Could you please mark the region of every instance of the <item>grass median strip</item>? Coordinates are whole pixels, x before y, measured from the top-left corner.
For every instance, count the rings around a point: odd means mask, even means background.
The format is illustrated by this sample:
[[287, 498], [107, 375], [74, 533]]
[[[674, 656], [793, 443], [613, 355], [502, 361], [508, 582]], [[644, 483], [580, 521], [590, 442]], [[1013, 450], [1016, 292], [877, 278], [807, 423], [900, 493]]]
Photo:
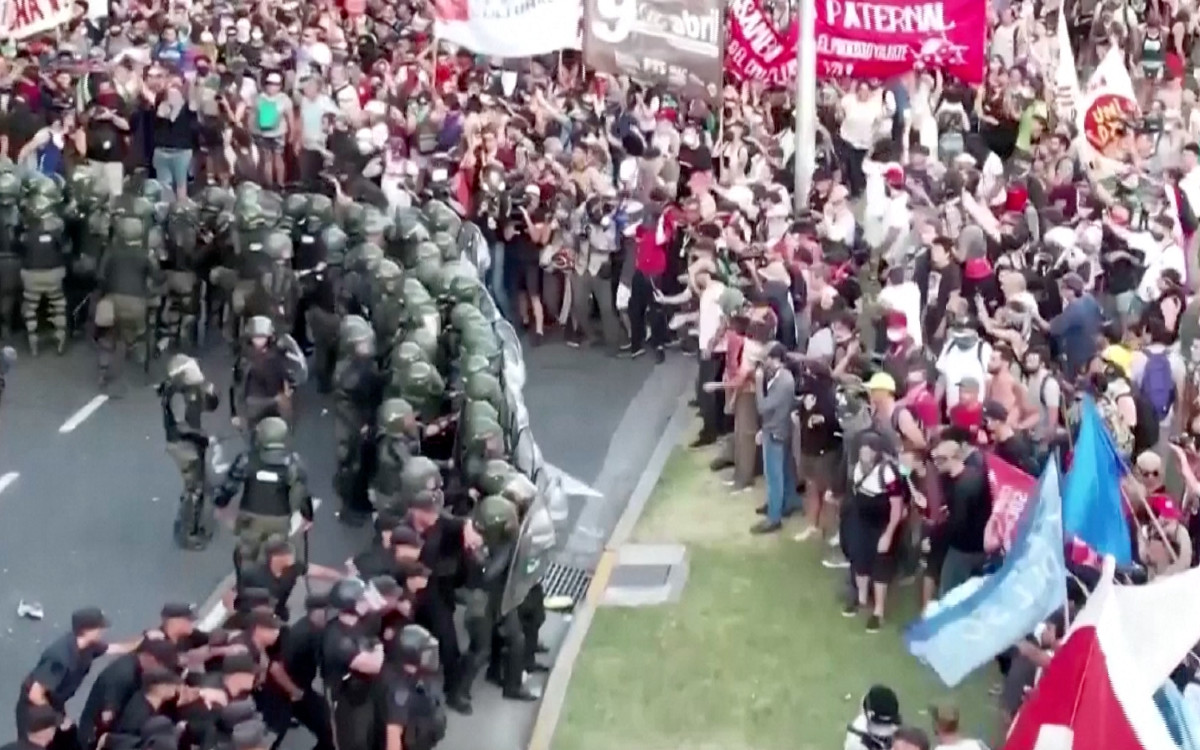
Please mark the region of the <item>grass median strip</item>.
[[788, 533], [759, 538], [748, 534], [762, 490], [732, 496], [708, 467], [709, 453], [679, 450], [670, 458], [631, 542], [685, 544], [689, 551], [689, 578], [680, 603], [640, 608], [602, 607], [596, 614], [575, 669], [553, 745], [556, 750], [611, 750], [614, 746], [642, 750], [798, 750], [839, 748], [863, 693], [873, 683], [887, 684], [898, 692], [905, 721], [928, 728], [927, 709], [931, 702], [952, 697], [962, 709], [965, 729], [985, 739], [993, 736], [996, 717], [986, 693], [986, 676], [977, 675], [951, 694], [904, 650], [898, 629], [916, 613], [915, 586], [896, 587], [889, 604], [890, 618], [881, 634], [866, 634], [864, 618], [844, 619], [837, 595], [846, 571], [824, 569], [819, 562], [828, 549], [816, 539], [797, 544]]

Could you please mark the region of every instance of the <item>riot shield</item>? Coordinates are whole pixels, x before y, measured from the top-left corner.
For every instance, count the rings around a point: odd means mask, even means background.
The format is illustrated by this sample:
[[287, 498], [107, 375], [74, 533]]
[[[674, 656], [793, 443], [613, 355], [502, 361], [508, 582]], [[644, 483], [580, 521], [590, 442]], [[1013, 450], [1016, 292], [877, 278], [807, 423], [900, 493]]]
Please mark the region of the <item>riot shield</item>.
[[277, 344], [284, 353], [288, 361], [288, 371], [297, 386], [307, 381], [308, 373], [307, 359], [296, 341], [288, 334], [280, 334], [277, 338]]
[[461, 258], [471, 263], [477, 271], [481, 282], [486, 278], [491, 266], [491, 254], [486, 241], [479, 227], [473, 222], [468, 221], [463, 223], [456, 240]]
[[555, 546], [556, 536], [545, 495], [540, 492], [523, 520], [519, 538], [509, 568], [504, 590], [501, 599], [500, 612], [502, 616], [511, 612], [521, 604], [545, 573], [550, 561], [550, 556]]

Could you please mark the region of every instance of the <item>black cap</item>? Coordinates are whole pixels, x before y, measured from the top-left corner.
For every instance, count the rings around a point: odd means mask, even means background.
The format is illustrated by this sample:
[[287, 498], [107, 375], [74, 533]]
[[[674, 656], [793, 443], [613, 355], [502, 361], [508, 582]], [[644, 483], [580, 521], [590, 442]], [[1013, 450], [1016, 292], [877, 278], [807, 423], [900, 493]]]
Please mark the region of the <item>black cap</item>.
[[323, 610], [329, 607], [329, 599], [327, 593], [309, 593], [305, 599], [305, 607], [307, 611]]
[[421, 535], [407, 523], [403, 523], [396, 526], [392, 531], [391, 543], [393, 547], [401, 546], [414, 547], [420, 547], [422, 543]]
[[72, 615], [72, 631], [77, 634], [82, 632], [106, 628], [110, 625], [108, 620], [100, 609], [96, 607], [89, 607], [77, 610]]
[[28, 730], [31, 733], [41, 732], [49, 729], [58, 727], [62, 720], [62, 718], [58, 712], [50, 706], [33, 705], [28, 708], [27, 718]]
[[282, 620], [272, 611], [261, 609], [256, 609], [246, 614], [243, 623], [246, 629], [257, 628], [278, 629], [282, 628], [283, 624]]
[[141, 682], [143, 689], [148, 689], [160, 686], [181, 684], [181, 680], [179, 676], [173, 672], [166, 669], [156, 668], [152, 668], [144, 671], [141, 678]]
[[257, 666], [253, 658], [247, 653], [234, 653], [226, 655], [222, 660], [221, 665], [221, 670], [224, 675], [229, 676], [240, 674], [255, 674], [257, 671]]
[[249, 612], [260, 607], [270, 607], [273, 603], [273, 598], [271, 594], [267, 589], [254, 587], [250, 587], [239, 591], [236, 598], [236, 609], [240, 612]]
[[1002, 421], [1007, 421], [1008, 417], [1008, 409], [1002, 404], [995, 400], [990, 399], [984, 402], [982, 409], [983, 416], [987, 419]]
[[178, 665], [178, 650], [174, 643], [162, 638], [150, 638], [146, 637], [138, 646], [137, 653], [149, 656], [164, 667], [175, 669]]
[[173, 619], [181, 619], [196, 620], [196, 615], [195, 608], [191, 603], [172, 602], [164, 605], [160, 613], [160, 617], [164, 620]]
[[234, 750], [253, 750], [266, 747], [266, 727], [261, 721], [251, 720], [237, 724], [232, 730], [232, 743]]
[[768, 358], [782, 361], [786, 356], [787, 349], [781, 342], [773, 342], [768, 345], [765, 355]]
[[370, 584], [381, 597], [387, 597], [400, 596], [401, 588], [394, 577], [387, 575], [381, 575], [375, 577], [370, 580]]
[[392, 530], [403, 518], [393, 511], [384, 509], [377, 512], [374, 521], [374, 527], [377, 532], [382, 532], [388, 530]]
[[889, 687], [881, 685], [874, 685], [868, 691], [863, 700], [863, 712], [870, 723], [876, 724], [895, 725], [901, 722], [898, 699], [894, 691]]

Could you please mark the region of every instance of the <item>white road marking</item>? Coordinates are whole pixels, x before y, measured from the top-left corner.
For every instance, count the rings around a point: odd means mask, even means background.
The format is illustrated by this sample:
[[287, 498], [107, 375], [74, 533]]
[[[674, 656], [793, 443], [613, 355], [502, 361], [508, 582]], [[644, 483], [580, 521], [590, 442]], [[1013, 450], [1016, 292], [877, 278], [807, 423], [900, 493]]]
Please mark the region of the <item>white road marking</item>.
[[12, 471], [0, 476], [0, 494], [18, 479], [20, 475], [19, 472]]
[[64, 423], [60, 427], [58, 431], [61, 434], [67, 434], [72, 432], [76, 429], [102, 406], [110, 397], [104, 394], [99, 394], [82, 407]]
[[[227, 617], [228, 611], [223, 601], [218, 600], [211, 610], [201, 616], [197, 623], [197, 628], [203, 632], [210, 632], [221, 624]], [[294, 536], [299, 532], [302, 521], [300, 516], [297, 514], [292, 516], [291, 520], [290, 535]], [[314, 515], [321, 506], [323, 501], [319, 498], [313, 498], [313, 505]], [[0, 490], [3, 490], [3, 478], [0, 478]]]

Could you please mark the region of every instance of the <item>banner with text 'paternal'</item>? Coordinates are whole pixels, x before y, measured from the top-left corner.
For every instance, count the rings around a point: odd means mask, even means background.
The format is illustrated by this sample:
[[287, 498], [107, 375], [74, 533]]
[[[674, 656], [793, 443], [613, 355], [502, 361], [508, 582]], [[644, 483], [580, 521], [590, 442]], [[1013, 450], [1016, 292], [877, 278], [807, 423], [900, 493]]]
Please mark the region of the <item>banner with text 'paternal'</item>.
[[[985, 66], [986, 4], [973, 0], [940, 0], [915, 4], [901, 0], [816, 0], [815, 33], [818, 78], [887, 79], [921, 66], [940, 69], [968, 83], [982, 83]], [[726, 70], [738, 80], [759, 80], [776, 87], [790, 85], [795, 76], [798, 29], [795, 22], [782, 31], [776, 28], [758, 0], [729, 0]]]

